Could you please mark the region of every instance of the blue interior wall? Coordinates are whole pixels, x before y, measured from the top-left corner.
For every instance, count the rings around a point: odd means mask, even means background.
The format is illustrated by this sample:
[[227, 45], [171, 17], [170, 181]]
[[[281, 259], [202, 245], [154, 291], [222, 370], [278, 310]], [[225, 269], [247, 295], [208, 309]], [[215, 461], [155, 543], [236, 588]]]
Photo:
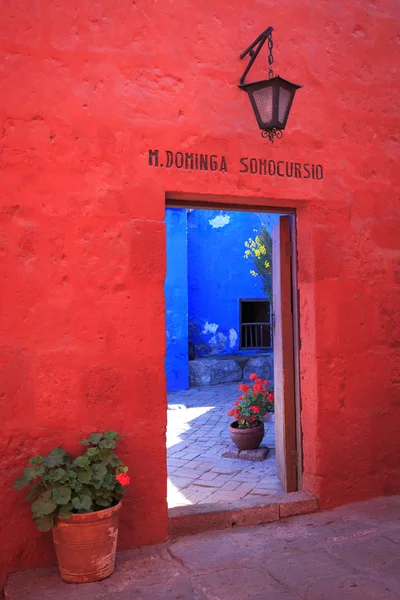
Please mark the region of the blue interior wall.
[[189, 386], [188, 359], [188, 278], [187, 267], [188, 263], [187, 254], [187, 211], [180, 209], [167, 209], [165, 219], [167, 234], [166, 254], [167, 260], [167, 271], [164, 289], [166, 305], [166, 355], [165, 364], [167, 380], [167, 391], [186, 390]]
[[230, 354], [239, 352], [239, 322], [240, 316], [239, 299], [265, 298], [260, 278], [251, 276], [252, 261], [244, 256], [246, 240], [257, 235], [263, 223], [270, 233], [279, 216], [262, 213], [232, 212], [201, 210], [167, 209], [165, 219], [167, 234], [167, 272], [165, 284], [167, 345], [165, 365], [168, 391], [182, 390], [189, 388], [188, 359], [188, 343], [190, 338], [196, 345], [196, 356], [206, 356], [212, 354]]
[[203, 356], [211, 354], [230, 354], [239, 352], [239, 324], [240, 316], [239, 299], [265, 298], [260, 277], [253, 277], [250, 272], [253, 267], [252, 261], [244, 256], [245, 248], [244, 244], [247, 239], [256, 235], [263, 223], [270, 233], [279, 216], [262, 213], [193, 210], [188, 215], [188, 264], [189, 336], [196, 344], [196, 356]]

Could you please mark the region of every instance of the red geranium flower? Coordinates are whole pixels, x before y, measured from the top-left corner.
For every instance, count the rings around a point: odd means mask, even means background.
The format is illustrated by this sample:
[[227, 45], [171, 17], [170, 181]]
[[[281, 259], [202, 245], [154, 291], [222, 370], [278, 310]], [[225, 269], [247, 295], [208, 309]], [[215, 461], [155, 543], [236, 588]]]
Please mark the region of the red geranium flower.
[[249, 380], [255, 380], [257, 377], [258, 376], [254, 373], [252, 373], [249, 378], [251, 379]]
[[116, 480], [124, 487], [128, 486], [130, 482], [130, 477], [125, 473], [121, 473], [117, 475], [116, 476]]
[[242, 384], [238, 386], [241, 391], [245, 393], [248, 393], [249, 391], [249, 386], [244, 384]]
[[259, 406], [253, 405], [254, 406], [250, 406], [251, 410], [256, 413], [259, 413], [260, 411], [260, 410]]

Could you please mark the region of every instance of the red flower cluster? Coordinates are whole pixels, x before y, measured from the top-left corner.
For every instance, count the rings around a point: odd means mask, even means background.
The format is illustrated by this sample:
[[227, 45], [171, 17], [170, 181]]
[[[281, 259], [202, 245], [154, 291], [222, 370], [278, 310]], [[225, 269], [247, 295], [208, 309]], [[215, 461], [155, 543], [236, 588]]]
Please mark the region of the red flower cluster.
[[232, 417], [236, 420], [238, 420], [240, 418], [240, 414], [241, 414], [239, 409], [235, 408], [228, 411], [227, 415]]
[[260, 419], [264, 416], [266, 412], [274, 412], [274, 392], [268, 381], [258, 377], [254, 372], [250, 375], [251, 385], [241, 384], [238, 387], [242, 393], [234, 404], [234, 407], [228, 412], [228, 416], [233, 417], [238, 423], [239, 428], [250, 428], [260, 423]]
[[120, 485], [121, 485], [124, 487], [128, 486], [130, 482], [130, 477], [125, 473], [121, 473], [117, 475], [116, 474], [116, 479]]
[[263, 380], [262, 378], [258, 378], [256, 374], [254, 373], [250, 375], [250, 379], [254, 381], [253, 387], [252, 390], [251, 394], [264, 394], [268, 392], [269, 386], [269, 381], [267, 380]]

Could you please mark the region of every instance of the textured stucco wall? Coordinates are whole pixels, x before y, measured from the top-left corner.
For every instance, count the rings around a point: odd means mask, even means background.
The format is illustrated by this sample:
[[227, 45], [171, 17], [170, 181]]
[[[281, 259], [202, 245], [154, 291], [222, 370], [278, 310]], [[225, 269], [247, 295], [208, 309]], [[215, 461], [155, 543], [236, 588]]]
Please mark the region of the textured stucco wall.
[[255, 238], [263, 223], [270, 233], [279, 216], [246, 212], [193, 210], [188, 216], [188, 253], [189, 311], [189, 332], [196, 346], [196, 356], [206, 356], [210, 354], [229, 354], [238, 352], [240, 343], [240, 314], [239, 299], [266, 299], [260, 278], [251, 275], [250, 270], [254, 268], [251, 258], [246, 259], [244, 253], [246, 249], [243, 243], [251, 237]]
[[166, 227], [166, 247], [167, 267], [165, 283], [166, 339], [166, 350], [165, 365], [167, 385], [167, 391], [174, 391], [187, 389], [189, 385], [188, 354], [188, 270], [187, 247], [187, 212], [183, 209], [167, 209], [165, 221]]
[[[318, 495], [322, 507], [400, 490], [399, 439], [400, 357], [400, 206], [398, 195], [397, 101], [399, 94], [397, 40], [399, 25], [398, 4], [393, 0], [340, 2], [277, 1], [245, 3], [184, 0], [178, 4], [142, 1], [55, 2], [3, 3], [0, 27], [2, 144], [0, 189], [1, 317], [0, 329], [2, 497], [0, 519], [3, 572], [55, 562], [51, 536], [36, 532], [26, 502], [10, 487], [29, 457], [59, 444], [78, 451], [77, 439], [91, 431], [112, 428], [123, 434], [120, 455], [130, 465], [132, 481], [121, 515], [120, 549], [165, 539], [167, 530], [165, 435], [166, 420], [164, 279], [165, 275], [165, 197], [230, 205], [297, 209], [299, 303], [300, 307], [302, 421], [304, 465], [303, 488]], [[245, 66], [238, 56], [270, 24], [275, 27], [275, 71], [304, 86], [296, 97], [284, 137], [272, 145], [260, 136], [246, 96], [236, 85]], [[324, 165], [323, 180], [240, 173], [240, 159], [246, 157]], [[148, 149], [215, 154], [226, 157], [226, 170], [149, 167]], [[267, 58], [264, 51], [257, 61], [250, 80], [266, 74]]]

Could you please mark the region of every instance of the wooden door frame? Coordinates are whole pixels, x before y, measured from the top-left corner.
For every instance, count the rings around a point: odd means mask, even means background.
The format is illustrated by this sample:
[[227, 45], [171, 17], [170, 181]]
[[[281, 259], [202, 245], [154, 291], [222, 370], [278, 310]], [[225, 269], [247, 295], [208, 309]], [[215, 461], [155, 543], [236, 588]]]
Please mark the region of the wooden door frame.
[[291, 262], [291, 277], [292, 299], [293, 340], [293, 350], [294, 354], [293, 358], [294, 376], [295, 415], [296, 423], [296, 439], [297, 461], [297, 489], [301, 491], [302, 485], [303, 463], [302, 443], [301, 412], [300, 368], [300, 327], [299, 304], [299, 293], [297, 276], [298, 268], [297, 235], [297, 215], [295, 211], [293, 214], [289, 214], [290, 229], [291, 235], [291, 247], [292, 251]]
[[[302, 490], [303, 456], [302, 446], [301, 409], [300, 364], [300, 350], [301, 346], [300, 333], [299, 298], [298, 282], [297, 278], [298, 266], [297, 237], [297, 208], [288, 206], [283, 199], [282, 204], [269, 204], [268, 200], [260, 198], [252, 198], [225, 196], [212, 197], [202, 194], [171, 193], [166, 193], [165, 200], [165, 208], [174, 208], [204, 210], [219, 210], [235, 212], [262, 212], [289, 216], [291, 236], [291, 279], [293, 322], [293, 343], [294, 355], [293, 359], [296, 435], [297, 465], [297, 490]], [[300, 205], [304, 202], [295, 202]]]

